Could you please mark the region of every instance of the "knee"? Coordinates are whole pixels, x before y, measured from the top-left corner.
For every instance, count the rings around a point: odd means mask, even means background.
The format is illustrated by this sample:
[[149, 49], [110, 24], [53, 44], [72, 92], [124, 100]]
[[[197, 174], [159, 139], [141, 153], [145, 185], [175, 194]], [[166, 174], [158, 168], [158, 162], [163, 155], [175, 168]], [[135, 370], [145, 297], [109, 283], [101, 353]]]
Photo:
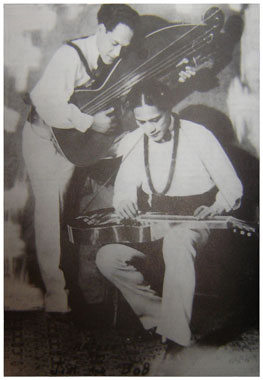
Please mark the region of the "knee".
[[168, 232], [168, 234], [164, 237], [163, 246], [163, 255], [165, 263], [171, 264], [171, 262], [175, 263], [182, 259], [187, 260], [188, 256], [192, 259], [195, 258], [196, 253], [195, 246], [195, 239], [193, 235], [194, 231], [185, 228], [177, 227]]
[[174, 228], [173, 228], [165, 235], [164, 240], [164, 244], [173, 246], [175, 248], [176, 246], [190, 244], [193, 240], [193, 231], [189, 229], [181, 227], [176, 227]]
[[117, 246], [113, 244], [109, 244], [111, 245], [106, 245], [100, 248], [97, 253], [96, 258], [96, 265], [97, 267], [103, 275], [107, 278], [111, 278], [113, 275], [115, 269], [118, 256], [118, 246]]

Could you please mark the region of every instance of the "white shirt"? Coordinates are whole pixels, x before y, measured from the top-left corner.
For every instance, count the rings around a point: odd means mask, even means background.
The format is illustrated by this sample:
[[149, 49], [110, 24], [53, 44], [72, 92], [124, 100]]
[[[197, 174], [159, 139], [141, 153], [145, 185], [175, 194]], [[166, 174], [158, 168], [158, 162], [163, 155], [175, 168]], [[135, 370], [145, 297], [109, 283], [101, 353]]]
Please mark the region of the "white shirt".
[[[202, 194], [216, 186], [218, 190], [216, 197], [216, 202], [221, 205], [228, 211], [239, 207], [242, 195], [242, 185], [233, 167], [220, 144], [211, 132], [204, 127], [191, 121], [181, 120], [181, 126], [179, 132], [179, 139], [176, 158], [175, 171], [169, 191], [164, 195], [171, 196], [188, 196]], [[144, 152], [143, 131], [139, 128], [126, 136], [121, 143], [119, 149], [118, 153], [124, 155], [122, 163], [116, 179], [113, 199], [114, 207], [116, 207], [120, 201], [127, 199], [137, 202], [137, 190], [140, 186], [144, 192], [150, 195], [152, 194], [147, 179], [144, 162]], [[168, 179], [173, 147], [173, 139], [162, 143], [158, 143], [149, 138], [149, 164], [151, 176], [154, 187], [157, 192], [163, 192]], [[126, 154], [139, 139], [139, 141], [128, 155]]]
[[[74, 48], [67, 45], [62, 45], [54, 55], [45, 70], [41, 78], [30, 94], [31, 99], [39, 115], [49, 126], [66, 129], [69, 128], [75, 128], [83, 133], [92, 125], [93, 117], [81, 112], [77, 106], [68, 103], [76, 87], [84, 85], [87, 86], [91, 83], [91, 79], [87, 73], [83, 64], [80, 59], [78, 54]], [[99, 55], [96, 42], [96, 35], [74, 41], [81, 49], [86, 59], [91, 70], [96, 69]]]

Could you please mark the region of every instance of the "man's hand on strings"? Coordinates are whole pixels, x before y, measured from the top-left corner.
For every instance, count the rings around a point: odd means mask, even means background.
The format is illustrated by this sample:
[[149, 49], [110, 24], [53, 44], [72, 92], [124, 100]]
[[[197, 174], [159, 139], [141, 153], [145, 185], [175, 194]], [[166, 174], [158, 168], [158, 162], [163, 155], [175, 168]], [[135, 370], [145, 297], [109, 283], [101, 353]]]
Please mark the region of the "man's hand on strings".
[[113, 131], [117, 124], [116, 122], [116, 118], [113, 112], [114, 112], [114, 108], [112, 106], [111, 108], [99, 112], [94, 115], [94, 120], [91, 128], [95, 131], [101, 133], [105, 134], [113, 132]]
[[120, 218], [125, 219], [131, 219], [135, 218], [138, 214], [138, 207], [136, 203], [130, 200], [122, 200], [115, 209], [116, 213]]
[[218, 215], [222, 215], [225, 211], [224, 207], [218, 204], [215, 203], [209, 207], [203, 205], [197, 208], [194, 213], [194, 217], [195, 217], [198, 219], [204, 219], [208, 217], [213, 217]]
[[[189, 59], [185, 58], [181, 60], [175, 67], [185, 66], [183, 67], [185, 68], [179, 72], [179, 77], [178, 81], [181, 83], [184, 83], [187, 79], [192, 77], [196, 75], [196, 68], [192, 66], [186, 64], [190, 63], [189, 62]], [[186, 66], [183, 65], [188, 65]]]

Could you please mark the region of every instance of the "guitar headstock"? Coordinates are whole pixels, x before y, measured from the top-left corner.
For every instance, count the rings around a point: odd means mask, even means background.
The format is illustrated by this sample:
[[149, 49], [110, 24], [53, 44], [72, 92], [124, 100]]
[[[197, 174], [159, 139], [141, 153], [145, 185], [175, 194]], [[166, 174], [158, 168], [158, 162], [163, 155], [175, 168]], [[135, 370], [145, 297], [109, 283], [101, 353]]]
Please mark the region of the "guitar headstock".
[[217, 29], [219, 30], [223, 27], [225, 19], [223, 11], [217, 7], [210, 7], [206, 12], [203, 17], [203, 21], [208, 25], [214, 27], [212, 28]]
[[227, 221], [228, 227], [232, 229], [234, 233], [235, 233], [239, 232], [241, 236], [242, 235], [250, 237], [255, 234], [257, 233], [257, 231], [256, 227], [252, 226], [252, 223], [243, 222], [245, 221], [233, 217], [229, 217]]

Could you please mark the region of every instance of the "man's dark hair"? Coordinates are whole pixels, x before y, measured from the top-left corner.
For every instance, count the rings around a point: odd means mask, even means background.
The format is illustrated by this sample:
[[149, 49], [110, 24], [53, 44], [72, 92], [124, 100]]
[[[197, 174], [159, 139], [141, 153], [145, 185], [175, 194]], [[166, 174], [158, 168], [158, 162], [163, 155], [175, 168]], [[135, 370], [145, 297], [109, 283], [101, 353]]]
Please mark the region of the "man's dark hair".
[[140, 23], [140, 17], [136, 11], [129, 6], [125, 4], [103, 4], [97, 14], [98, 23], [101, 24], [101, 23], [105, 25], [106, 31], [111, 31], [120, 23], [124, 24], [130, 27], [135, 32]]
[[128, 95], [127, 99], [128, 107], [132, 110], [137, 107], [143, 106], [143, 101], [148, 105], [152, 106], [156, 106], [159, 110], [164, 111], [171, 111], [174, 105], [174, 97], [171, 91], [168, 86], [154, 79], [150, 80], [146, 80], [139, 83], [134, 86]]

